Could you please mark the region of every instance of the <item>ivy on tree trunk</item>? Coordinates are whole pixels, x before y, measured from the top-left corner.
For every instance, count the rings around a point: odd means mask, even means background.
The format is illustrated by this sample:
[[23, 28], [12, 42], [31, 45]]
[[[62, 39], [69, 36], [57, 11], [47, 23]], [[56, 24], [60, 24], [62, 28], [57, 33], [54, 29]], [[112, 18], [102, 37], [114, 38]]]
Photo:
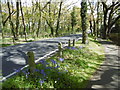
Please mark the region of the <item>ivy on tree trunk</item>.
[[87, 44], [88, 43], [87, 38], [87, 22], [86, 24], [87, 19], [86, 14], [87, 16], [87, 2], [83, 0], [82, 0], [81, 5], [81, 16], [82, 30], [82, 36], [83, 34], [82, 38], [82, 42], [83, 44]]

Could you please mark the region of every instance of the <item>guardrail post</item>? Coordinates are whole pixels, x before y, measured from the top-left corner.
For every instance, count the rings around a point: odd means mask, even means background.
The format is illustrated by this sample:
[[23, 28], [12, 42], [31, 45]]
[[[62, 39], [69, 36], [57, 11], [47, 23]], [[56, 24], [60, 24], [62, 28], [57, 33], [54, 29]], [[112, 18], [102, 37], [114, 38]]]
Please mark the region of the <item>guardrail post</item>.
[[58, 50], [59, 48], [58, 54], [61, 58], [62, 54], [62, 43], [60, 41], [58, 44]]
[[35, 67], [35, 62], [34, 55], [33, 51], [29, 51], [28, 53], [27, 51], [28, 59], [28, 63], [30, 71], [30, 73], [34, 73]]
[[73, 39], [73, 46], [75, 46], [75, 39]]
[[70, 47], [71, 46], [70, 39], [68, 41], [68, 47]]

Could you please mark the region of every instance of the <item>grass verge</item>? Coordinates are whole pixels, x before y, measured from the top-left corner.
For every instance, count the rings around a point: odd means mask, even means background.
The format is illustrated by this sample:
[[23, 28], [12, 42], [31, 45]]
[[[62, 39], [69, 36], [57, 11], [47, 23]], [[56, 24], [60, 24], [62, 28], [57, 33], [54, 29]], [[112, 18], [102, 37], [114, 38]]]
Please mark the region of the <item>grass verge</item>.
[[[10, 78], [2, 84], [4, 90], [6, 88], [12, 88], [10, 89], [17, 88], [17, 89], [24, 88], [85, 88], [89, 79], [90, 79], [93, 74], [103, 61], [104, 59], [104, 55], [102, 52], [102, 48], [99, 47], [102, 47], [91, 40], [90, 41], [89, 45], [85, 45], [79, 44], [82, 42], [78, 41], [76, 44], [76, 47], [67, 47], [63, 52], [63, 57], [61, 58], [56, 55], [45, 60], [40, 60], [39, 63], [36, 64], [36, 68], [33, 75], [30, 75], [29, 70], [29, 69], [22, 71], [17, 70], [17, 72], [20, 72], [17, 75]], [[90, 48], [90, 46], [92, 47], [93, 44], [95, 48]], [[97, 50], [97, 52], [93, 52], [96, 50]]]

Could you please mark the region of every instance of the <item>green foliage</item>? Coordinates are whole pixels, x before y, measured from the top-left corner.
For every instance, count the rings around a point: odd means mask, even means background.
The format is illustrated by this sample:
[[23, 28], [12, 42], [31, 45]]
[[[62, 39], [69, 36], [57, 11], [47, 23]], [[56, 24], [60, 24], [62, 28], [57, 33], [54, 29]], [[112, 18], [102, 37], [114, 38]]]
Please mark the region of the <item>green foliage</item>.
[[76, 20], [76, 16], [75, 7], [73, 7], [73, 11], [71, 13], [71, 24], [73, 28], [77, 23]]
[[[49, 4], [45, 5], [45, 3], [35, 1], [32, 5], [28, 7], [29, 6], [22, 6], [24, 19], [26, 29], [25, 29], [27, 36], [28, 34], [27, 38], [29, 41], [30, 37], [28, 36], [33, 36], [35, 39], [39, 34], [39, 38], [43, 37], [47, 38], [46, 37], [52, 36], [51, 33], [51, 29], [49, 25], [50, 24], [54, 30], [53, 32], [55, 33], [56, 23], [58, 16], [59, 7], [59, 3], [57, 3], [51, 2], [50, 7], [50, 13], [49, 10]], [[60, 25], [60, 27], [58, 31], [59, 35], [57, 36], [62, 36], [68, 34], [75, 33], [77, 31], [79, 32], [81, 27], [80, 26], [80, 17], [79, 12], [80, 8], [78, 7], [74, 7], [73, 10], [69, 10], [66, 8], [64, 8], [68, 6], [64, 4], [63, 4], [61, 12], [61, 16], [59, 21]], [[2, 20], [4, 21], [8, 18], [7, 22], [6, 22], [4, 27], [3, 28], [3, 36], [6, 37], [9, 33], [10, 38], [13, 39], [12, 36], [13, 36], [10, 27], [9, 20], [8, 16], [9, 16], [7, 12], [8, 12], [8, 10], [7, 3], [2, 3], [2, 11], [5, 11], [3, 12], [2, 13]], [[22, 36], [23, 38], [24, 32], [23, 28], [24, 29], [23, 25], [22, 18], [21, 14], [19, 16], [19, 17], [18, 36], [17, 34], [18, 40], [21, 39]], [[14, 31], [17, 35], [16, 24], [16, 16], [17, 14], [16, 9], [17, 8], [13, 7], [14, 11], [12, 12], [12, 6], [10, 2], [10, 7], [12, 14], [11, 15], [11, 19], [14, 25]], [[74, 33], [71, 29], [71, 23], [74, 28]], [[22, 13], [20, 11], [19, 9], [19, 13], [20, 13]], [[16, 39], [15, 44], [17, 41]], [[47, 19], [48, 23], [46, 21]], [[39, 22], [40, 19], [40, 24]], [[38, 31], [38, 35], [37, 33]], [[41, 10], [42, 9], [44, 10]], [[9, 44], [9, 41], [8, 42]]]

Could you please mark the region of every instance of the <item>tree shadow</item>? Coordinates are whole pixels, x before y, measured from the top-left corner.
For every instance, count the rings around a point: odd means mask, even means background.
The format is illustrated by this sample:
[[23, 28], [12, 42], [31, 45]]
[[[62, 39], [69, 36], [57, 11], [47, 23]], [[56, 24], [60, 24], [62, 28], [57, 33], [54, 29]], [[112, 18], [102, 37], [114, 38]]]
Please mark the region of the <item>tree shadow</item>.
[[108, 44], [111, 45], [109, 44], [114, 45], [114, 43], [110, 41], [98, 41], [99, 43], [104, 44]]
[[[119, 73], [120, 69], [111, 68], [108, 70], [104, 71], [104, 72], [100, 77], [100, 79], [96, 80], [90, 80], [88, 84], [87, 88], [92, 88], [93, 85], [103, 85], [103, 86], [107, 84], [109, 84], [113, 81], [115, 80], [112, 78], [114, 74], [115, 75], [119, 76], [120, 75], [120, 71]], [[117, 86], [116, 84], [116, 88], [119, 88]], [[101, 70], [100, 69], [100, 71], [101, 71]]]
[[0, 44], [1, 47], [6, 47], [12, 45], [10, 44]]
[[47, 54], [56, 49], [57, 49], [57, 44], [53, 43], [54, 44], [48, 43], [38, 42], [40, 43], [31, 43], [27, 44], [29, 43], [18, 45], [7, 47], [2, 48], [0, 56], [2, 59], [1, 58], [2, 62], [2, 68], [1, 66], [0, 70], [2, 70], [2, 75], [5, 76], [9, 75], [10, 73], [14, 72], [14, 69], [18, 69], [24, 67], [26, 65], [27, 61], [27, 52], [29, 51], [33, 51], [35, 55], [35, 60], [40, 59], [38, 58], [42, 57]]

